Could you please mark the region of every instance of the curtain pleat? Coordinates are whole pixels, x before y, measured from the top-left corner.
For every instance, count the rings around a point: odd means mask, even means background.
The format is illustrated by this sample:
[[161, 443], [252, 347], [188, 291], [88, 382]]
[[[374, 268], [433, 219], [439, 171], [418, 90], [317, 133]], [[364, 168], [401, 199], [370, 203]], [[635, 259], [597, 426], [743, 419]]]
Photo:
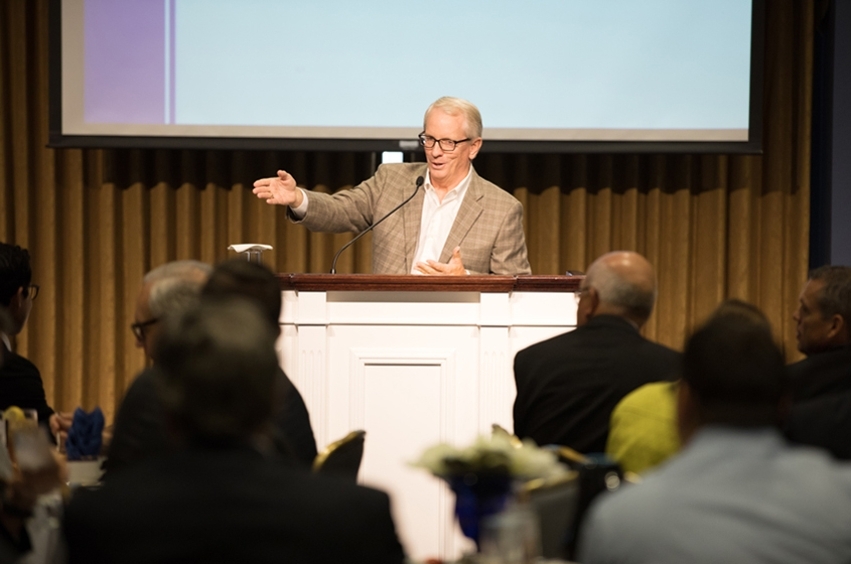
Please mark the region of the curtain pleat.
[[[251, 192], [253, 180], [286, 169], [307, 189], [330, 193], [349, 188], [375, 170], [374, 154], [319, 152], [47, 149], [48, 65], [47, 0], [5, 0], [0, 9], [0, 239], [30, 249], [35, 280], [42, 288], [28, 324], [17, 340], [17, 349], [41, 368], [49, 403], [62, 410], [100, 405], [110, 419], [125, 389], [145, 363], [129, 329], [142, 276], [150, 269], [170, 260], [191, 258], [213, 263], [228, 257], [227, 245], [245, 242], [271, 243], [276, 249], [264, 257], [273, 269], [283, 272], [327, 272], [336, 252], [352, 235], [315, 234], [287, 221], [283, 208], [258, 201]], [[767, 2], [763, 155], [481, 154], [475, 162], [478, 173], [513, 193], [524, 204], [524, 225], [533, 272], [546, 275], [586, 269], [597, 256], [617, 248], [640, 251], [656, 266], [659, 282], [658, 306], [643, 332], [650, 338], [680, 349], [689, 331], [727, 297], [752, 301], [765, 311], [789, 359], [797, 358], [791, 315], [806, 274], [808, 255], [813, 0]], [[340, 256], [338, 272], [369, 272], [372, 258], [369, 235]]]

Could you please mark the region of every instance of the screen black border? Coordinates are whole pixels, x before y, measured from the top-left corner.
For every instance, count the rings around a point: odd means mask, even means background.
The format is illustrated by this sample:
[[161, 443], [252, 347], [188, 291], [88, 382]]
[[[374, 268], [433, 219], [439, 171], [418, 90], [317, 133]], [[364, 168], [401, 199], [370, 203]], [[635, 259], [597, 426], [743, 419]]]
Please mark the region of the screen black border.
[[[153, 149], [325, 151], [370, 152], [393, 151], [411, 151], [415, 139], [254, 138], [248, 137], [96, 136], [66, 135], [62, 133], [61, 91], [61, 0], [50, 0], [49, 29], [49, 126], [48, 148], [108, 148]], [[765, 0], [752, 0], [752, 30], [749, 128], [748, 141], [735, 142], [577, 141], [522, 141], [484, 140], [481, 153], [568, 153], [601, 154], [623, 153], [630, 154], [667, 153], [690, 154], [760, 154], [763, 148], [763, 96], [765, 33]]]

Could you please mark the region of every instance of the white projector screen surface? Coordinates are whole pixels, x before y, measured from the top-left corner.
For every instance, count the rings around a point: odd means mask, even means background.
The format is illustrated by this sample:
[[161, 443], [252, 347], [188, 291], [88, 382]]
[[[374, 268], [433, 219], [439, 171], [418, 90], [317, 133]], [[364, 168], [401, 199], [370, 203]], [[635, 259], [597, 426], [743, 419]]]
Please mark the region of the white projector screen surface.
[[481, 108], [487, 141], [608, 142], [748, 142], [752, 115], [752, 0], [432, 0], [424, 4], [395, 0], [310, 0], [61, 0], [61, 136], [88, 136], [380, 140], [395, 140], [408, 149], [421, 129], [424, 109], [441, 95], [466, 98]]

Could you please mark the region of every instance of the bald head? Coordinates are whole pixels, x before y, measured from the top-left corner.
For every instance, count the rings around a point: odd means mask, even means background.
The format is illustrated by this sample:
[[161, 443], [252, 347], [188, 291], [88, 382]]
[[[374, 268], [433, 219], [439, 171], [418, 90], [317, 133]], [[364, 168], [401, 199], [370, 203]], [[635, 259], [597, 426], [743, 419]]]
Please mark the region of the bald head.
[[640, 327], [646, 322], [652, 311], [656, 295], [656, 278], [651, 264], [640, 254], [629, 251], [615, 251], [604, 255], [595, 260], [589, 268], [582, 286], [583, 293], [578, 307], [578, 324], [582, 325], [595, 315], [616, 315], [630, 320]]

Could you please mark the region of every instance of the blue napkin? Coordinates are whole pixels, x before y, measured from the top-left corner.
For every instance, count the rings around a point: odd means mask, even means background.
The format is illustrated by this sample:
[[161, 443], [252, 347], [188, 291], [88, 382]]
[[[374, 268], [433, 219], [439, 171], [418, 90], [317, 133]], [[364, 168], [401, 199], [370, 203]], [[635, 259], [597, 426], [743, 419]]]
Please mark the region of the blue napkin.
[[98, 406], [90, 413], [86, 413], [83, 409], [78, 407], [74, 413], [72, 423], [66, 442], [67, 460], [81, 460], [85, 458], [97, 457], [100, 453], [102, 442], [102, 436], [105, 420], [101, 410]]

